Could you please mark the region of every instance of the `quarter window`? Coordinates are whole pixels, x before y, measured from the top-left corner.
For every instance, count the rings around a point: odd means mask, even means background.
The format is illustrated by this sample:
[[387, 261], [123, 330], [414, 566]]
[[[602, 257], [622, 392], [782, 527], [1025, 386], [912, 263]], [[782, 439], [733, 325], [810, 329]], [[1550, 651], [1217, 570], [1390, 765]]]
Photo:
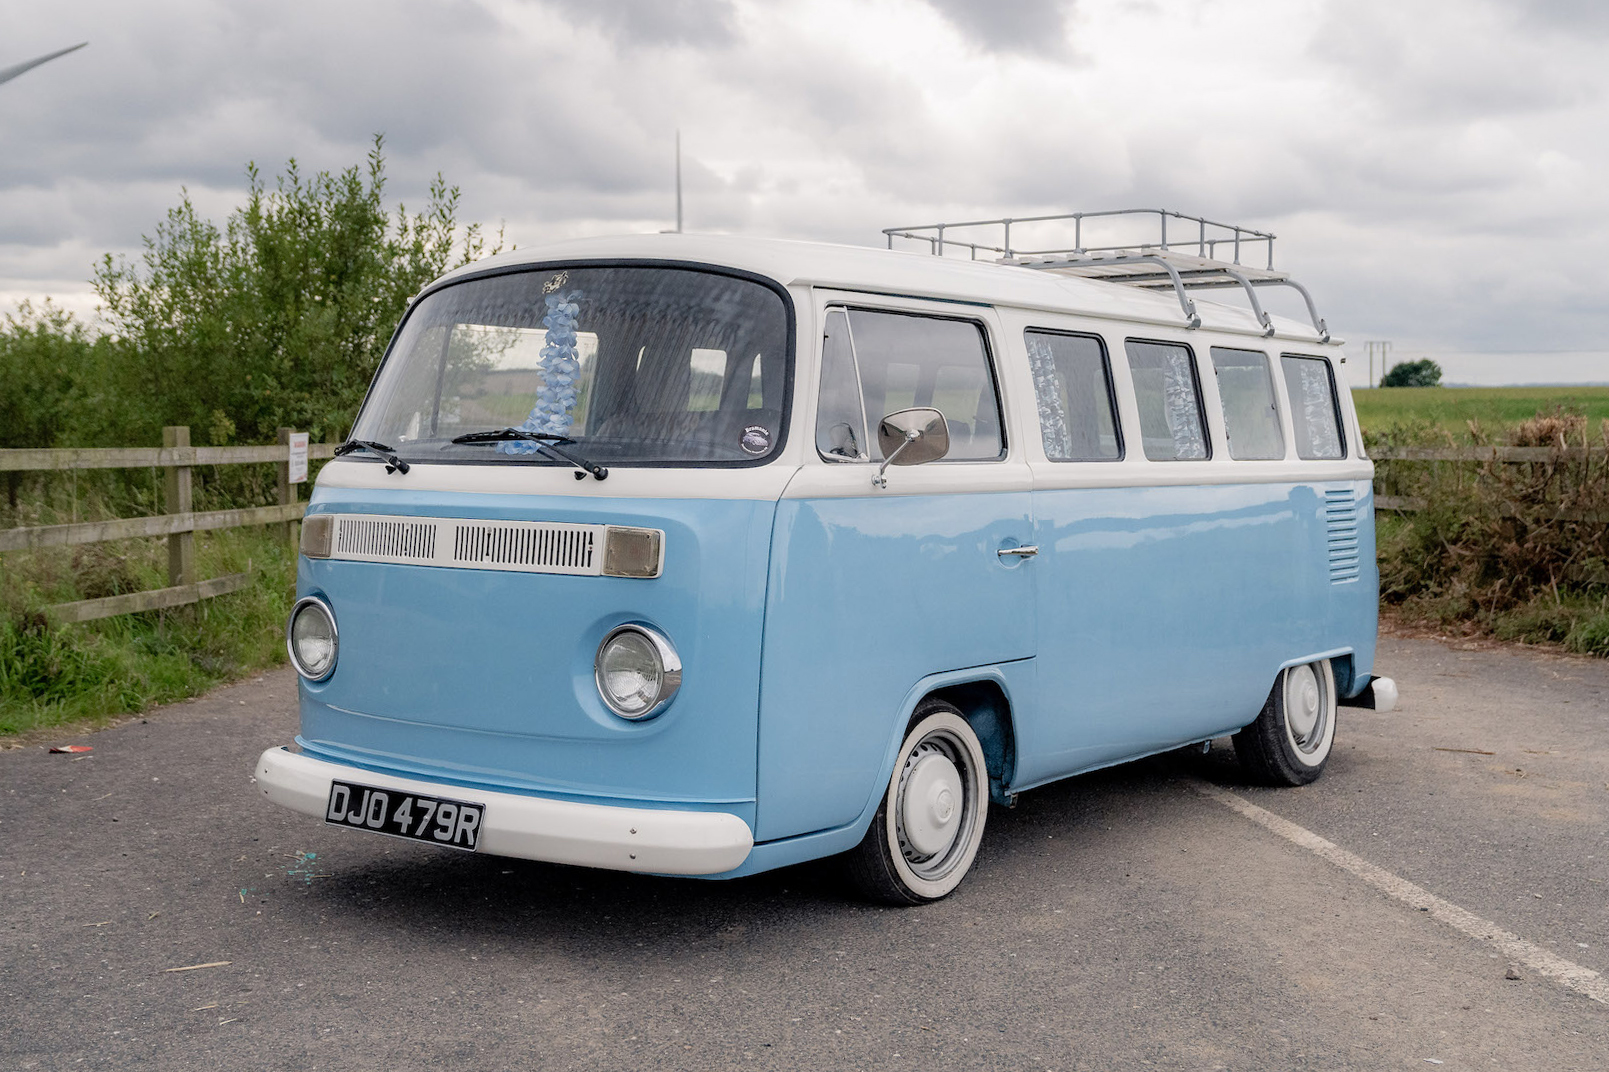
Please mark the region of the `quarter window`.
[[1035, 386], [1042, 439], [1046, 455], [1052, 461], [1100, 461], [1121, 459], [1123, 452], [1116, 414], [1109, 364], [1104, 344], [1099, 337], [1030, 330], [1025, 332], [1025, 342]]
[[981, 327], [973, 322], [910, 314], [837, 309], [828, 312], [823, 343], [823, 375], [816, 433], [818, 452], [829, 461], [882, 460], [876, 436], [877, 423], [889, 413], [918, 406], [936, 408], [945, 415], [950, 435], [949, 460], [987, 460], [1000, 458], [1004, 452], [999, 403]]
[[1184, 345], [1142, 341], [1129, 339], [1125, 345], [1138, 403], [1143, 449], [1149, 460], [1205, 460], [1210, 454], [1198, 378], [1190, 349]]
[[1282, 459], [1285, 455], [1285, 445], [1276, 407], [1274, 387], [1268, 357], [1264, 352], [1213, 346], [1210, 351], [1223, 408], [1228, 450], [1232, 458], [1238, 460]]
[[844, 310], [832, 310], [827, 317], [823, 340], [822, 377], [816, 432], [817, 450], [824, 458], [837, 461], [863, 461], [869, 458], [865, 448], [865, 418], [849, 334], [847, 315]]
[[1287, 354], [1281, 356], [1290, 406], [1298, 458], [1312, 460], [1340, 459], [1345, 457], [1345, 446], [1340, 424], [1339, 402], [1332, 369], [1328, 361], [1322, 358]]

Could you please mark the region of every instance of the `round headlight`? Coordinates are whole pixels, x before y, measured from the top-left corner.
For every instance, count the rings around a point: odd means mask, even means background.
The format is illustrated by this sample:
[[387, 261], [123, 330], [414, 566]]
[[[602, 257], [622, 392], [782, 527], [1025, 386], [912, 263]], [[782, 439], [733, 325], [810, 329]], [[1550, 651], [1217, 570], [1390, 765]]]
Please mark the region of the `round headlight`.
[[669, 703], [681, 683], [682, 669], [680, 660], [667, 638], [656, 630], [643, 625], [624, 625], [610, 632], [600, 644], [595, 660], [595, 680], [600, 696], [615, 714], [628, 719], [643, 719], [658, 713]]
[[338, 633], [332, 611], [323, 601], [315, 597], [305, 597], [297, 602], [291, 613], [287, 627], [287, 647], [293, 665], [302, 676], [313, 681], [325, 680], [334, 670], [338, 652]]

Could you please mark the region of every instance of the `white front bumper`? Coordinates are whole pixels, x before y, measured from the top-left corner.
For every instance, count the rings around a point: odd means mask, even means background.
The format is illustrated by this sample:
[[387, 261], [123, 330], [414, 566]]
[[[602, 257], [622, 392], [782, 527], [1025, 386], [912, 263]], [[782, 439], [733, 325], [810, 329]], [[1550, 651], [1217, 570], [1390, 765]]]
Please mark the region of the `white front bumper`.
[[616, 807], [481, 790], [390, 776], [310, 757], [281, 748], [269, 748], [256, 764], [256, 781], [263, 794], [274, 803], [320, 818], [324, 817], [333, 779], [402, 792], [467, 800], [485, 805], [478, 850], [495, 855], [626, 871], [694, 875], [717, 874], [734, 869], [746, 859], [753, 846], [752, 831], [744, 821], [731, 813]]

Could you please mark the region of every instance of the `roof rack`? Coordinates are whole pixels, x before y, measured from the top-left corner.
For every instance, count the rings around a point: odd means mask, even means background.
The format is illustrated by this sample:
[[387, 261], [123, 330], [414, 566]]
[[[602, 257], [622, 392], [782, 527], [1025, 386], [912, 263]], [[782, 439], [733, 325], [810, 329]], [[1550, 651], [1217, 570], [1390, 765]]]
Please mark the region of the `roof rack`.
[[[896, 238], [928, 243], [931, 253], [945, 257], [947, 249], [966, 249], [975, 261], [982, 251], [1000, 263], [1122, 283], [1147, 289], [1174, 290], [1189, 328], [1200, 327], [1200, 318], [1187, 290], [1238, 287], [1244, 291], [1266, 336], [1276, 331], [1255, 290], [1261, 286], [1288, 286], [1301, 294], [1320, 342], [1330, 342], [1330, 334], [1307, 289], [1273, 265], [1274, 234], [1163, 209], [1122, 209], [1105, 211], [953, 222], [883, 229], [891, 250]], [[1089, 245], [1084, 241], [1085, 220], [1122, 218], [1142, 224], [1141, 240], [1112, 245]], [[1012, 226], [1037, 225], [1038, 233], [1055, 232], [1064, 239], [1070, 223], [1072, 244], [1027, 248], [1012, 245]], [[999, 243], [977, 239], [977, 228], [999, 228]], [[1260, 252], [1261, 268], [1241, 264], [1242, 252]], [[1185, 224], [1181, 229], [1176, 222], [1173, 237], [1169, 235], [1169, 219]], [[1218, 257], [1220, 248], [1232, 255], [1231, 261]]]

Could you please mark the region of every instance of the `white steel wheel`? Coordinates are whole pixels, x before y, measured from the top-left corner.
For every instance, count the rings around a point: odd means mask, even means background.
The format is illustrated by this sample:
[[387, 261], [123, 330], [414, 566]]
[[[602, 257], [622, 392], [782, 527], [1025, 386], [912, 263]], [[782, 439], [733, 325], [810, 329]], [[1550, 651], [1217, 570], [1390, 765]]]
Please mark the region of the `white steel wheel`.
[[1285, 670], [1282, 683], [1284, 715], [1283, 724], [1286, 741], [1291, 747], [1294, 759], [1305, 766], [1321, 765], [1333, 744], [1335, 700], [1327, 662], [1322, 665], [1323, 674], [1310, 663]]
[[874, 899], [902, 906], [941, 899], [956, 888], [970, 869], [982, 838], [988, 802], [988, 777], [981, 743], [958, 709], [943, 701], [929, 700], [919, 705], [912, 725], [902, 745], [882, 803], [863, 841], [848, 856], [849, 875], [863, 893]]
[[1328, 659], [1289, 668], [1281, 672], [1258, 718], [1234, 736], [1237, 757], [1248, 774], [1268, 784], [1295, 786], [1310, 783], [1321, 774], [1333, 749], [1338, 703], [1333, 669]]

